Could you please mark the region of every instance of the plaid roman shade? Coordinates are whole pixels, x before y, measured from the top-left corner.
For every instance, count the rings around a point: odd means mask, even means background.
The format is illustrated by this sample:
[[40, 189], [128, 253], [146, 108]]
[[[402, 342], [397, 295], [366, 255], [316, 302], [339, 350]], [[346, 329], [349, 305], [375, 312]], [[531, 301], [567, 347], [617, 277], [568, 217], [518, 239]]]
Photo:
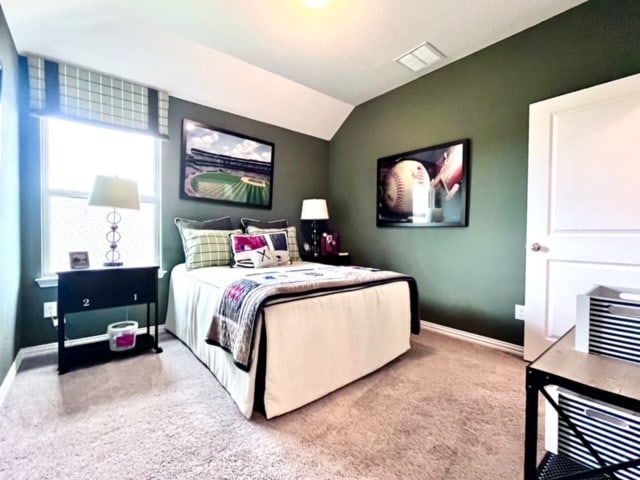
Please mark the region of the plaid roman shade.
[[61, 116], [146, 132], [157, 136], [168, 137], [168, 118], [169, 98], [167, 93], [131, 82], [81, 68], [36, 57], [28, 57], [29, 101], [32, 114]]

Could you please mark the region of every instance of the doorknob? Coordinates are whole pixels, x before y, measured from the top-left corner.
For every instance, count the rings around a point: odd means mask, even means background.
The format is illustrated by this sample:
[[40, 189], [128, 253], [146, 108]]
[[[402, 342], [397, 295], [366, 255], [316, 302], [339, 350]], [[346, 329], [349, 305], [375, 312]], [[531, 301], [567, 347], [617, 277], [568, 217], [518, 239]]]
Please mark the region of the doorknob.
[[536, 252], [540, 251], [542, 247], [539, 243], [535, 242], [533, 243], [532, 243], [530, 247], [531, 251]]

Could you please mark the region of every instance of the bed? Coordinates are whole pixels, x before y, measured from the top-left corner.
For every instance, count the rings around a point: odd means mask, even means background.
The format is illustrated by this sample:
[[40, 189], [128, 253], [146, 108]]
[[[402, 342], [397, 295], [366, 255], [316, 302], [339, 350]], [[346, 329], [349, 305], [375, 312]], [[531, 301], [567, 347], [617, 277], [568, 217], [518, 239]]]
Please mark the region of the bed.
[[292, 264], [262, 269], [231, 268], [225, 265], [188, 270], [183, 263], [172, 268], [166, 322], [166, 328], [186, 344], [222, 384], [245, 417], [250, 418], [254, 410], [261, 411], [267, 419], [279, 416], [309, 403], [378, 369], [409, 350], [411, 333], [419, 333], [417, 289], [413, 278], [391, 272], [379, 272], [372, 269], [361, 269], [379, 280], [343, 287], [319, 288], [320, 282], [311, 282], [311, 290], [290, 292], [280, 291], [278, 295], [265, 297], [257, 312], [249, 355], [250, 362], [242, 365], [228, 347], [211, 345], [212, 321], [228, 288], [248, 275], [292, 276], [299, 275], [342, 275], [362, 267], [333, 267], [309, 262], [297, 261]]

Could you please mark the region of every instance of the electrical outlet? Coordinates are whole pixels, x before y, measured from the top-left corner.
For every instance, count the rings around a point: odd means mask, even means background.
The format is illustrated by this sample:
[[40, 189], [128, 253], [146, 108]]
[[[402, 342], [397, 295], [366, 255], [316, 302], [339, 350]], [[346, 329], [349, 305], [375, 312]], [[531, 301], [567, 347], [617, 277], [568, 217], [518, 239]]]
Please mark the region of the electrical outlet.
[[525, 306], [523, 305], [516, 304], [515, 307], [515, 319], [520, 320], [525, 320]]
[[43, 310], [44, 318], [52, 318], [57, 317], [57, 302], [53, 301], [54, 302], [45, 302], [43, 305]]

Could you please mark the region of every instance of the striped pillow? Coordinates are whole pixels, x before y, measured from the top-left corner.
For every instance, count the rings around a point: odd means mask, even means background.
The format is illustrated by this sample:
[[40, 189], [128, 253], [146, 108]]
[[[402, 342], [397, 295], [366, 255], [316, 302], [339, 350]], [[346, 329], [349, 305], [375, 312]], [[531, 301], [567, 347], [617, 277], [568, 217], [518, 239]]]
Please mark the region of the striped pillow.
[[272, 228], [258, 228], [254, 226], [249, 225], [246, 229], [246, 234], [266, 233], [270, 233], [278, 231], [286, 231], [288, 236], [289, 250], [290, 259], [292, 262], [301, 260], [299, 249], [297, 241], [296, 230], [296, 226], [290, 226], [284, 229]]
[[181, 231], [184, 237], [185, 259], [186, 270], [190, 270], [212, 266], [227, 266], [231, 264], [232, 256], [229, 240], [229, 235], [242, 233], [241, 229], [231, 230], [204, 230], [183, 228]]

